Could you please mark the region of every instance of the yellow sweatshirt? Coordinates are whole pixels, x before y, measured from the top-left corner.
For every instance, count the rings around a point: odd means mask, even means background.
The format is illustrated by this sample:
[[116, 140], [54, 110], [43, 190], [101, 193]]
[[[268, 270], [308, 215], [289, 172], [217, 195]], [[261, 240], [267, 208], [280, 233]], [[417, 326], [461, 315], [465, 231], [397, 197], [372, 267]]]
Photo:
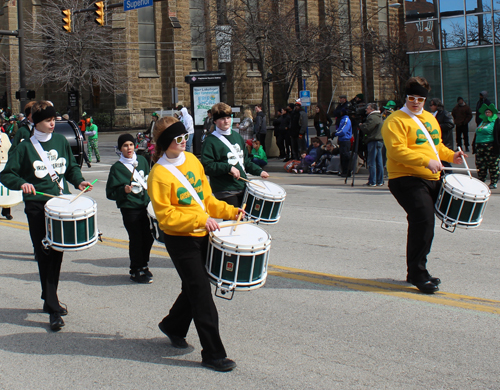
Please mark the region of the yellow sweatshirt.
[[[425, 135], [415, 121], [402, 111], [398, 110], [390, 115], [385, 121], [382, 128], [382, 134], [387, 151], [387, 168], [390, 179], [407, 176], [414, 176], [429, 180], [439, 180], [440, 173], [433, 174], [430, 170], [426, 168], [431, 159], [438, 160], [432, 147], [429, 143]], [[454, 151], [447, 148], [441, 141], [441, 132], [439, 124], [432, 114], [424, 110], [417, 118], [424, 124], [434, 142], [437, 151], [441, 161], [453, 162]]]
[[148, 192], [161, 230], [168, 235], [181, 236], [205, 236], [207, 232], [193, 233], [196, 228], [204, 228], [209, 216], [215, 218], [236, 219], [237, 213], [237, 208], [217, 199], [212, 195], [212, 191], [202, 165], [192, 153], [184, 153], [186, 160], [177, 167], [192, 185], [206, 207], [206, 213], [180, 182], [168, 169], [159, 164], [154, 165], [148, 177]]

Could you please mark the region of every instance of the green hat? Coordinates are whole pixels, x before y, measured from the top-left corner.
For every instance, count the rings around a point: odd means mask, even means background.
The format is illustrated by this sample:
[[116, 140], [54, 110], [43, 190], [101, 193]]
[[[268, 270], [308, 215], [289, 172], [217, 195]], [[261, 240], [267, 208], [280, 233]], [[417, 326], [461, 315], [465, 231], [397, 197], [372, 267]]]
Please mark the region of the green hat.
[[[494, 104], [492, 102], [489, 106], [483, 103], [483, 104], [479, 109], [480, 116], [479, 114], [479, 116], [483, 121], [494, 122], [498, 117], [497, 115], [498, 111]], [[491, 117], [487, 117], [485, 114], [486, 109], [492, 112], [493, 114]]]
[[155, 112], [153, 112], [151, 116], [159, 118], [159, 115]]
[[388, 109], [395, 109], [396, 107], [396, 103], [394, 101], [390, 100], [389, 100], [383, 108]]

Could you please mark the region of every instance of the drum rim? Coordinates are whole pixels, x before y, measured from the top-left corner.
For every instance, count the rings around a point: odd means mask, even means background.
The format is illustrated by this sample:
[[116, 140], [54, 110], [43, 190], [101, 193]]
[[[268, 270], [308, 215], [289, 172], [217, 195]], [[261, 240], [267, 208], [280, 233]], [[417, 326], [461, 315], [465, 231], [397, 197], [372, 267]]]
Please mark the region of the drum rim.
[[284, 188], [277, 184], [273, 182], [267, 181], [265, 183], [273, 185], [278, 187], [283, 191], [283, 195], [274, 195], [262, 191], [261, 187], [258, 187], [258, 185], [251, 186], [250, 184], [255, 183], [259, 184], [264, 183], [264, 180], [252, 179], [246, 187], [249, 193], [250, 194], [254, 195], [256, 194], [261, 195], [262, 198], [266, 200], [279, 200], [283, 201], [286, 197], [286, 192]]
[[[65, 220], [69, 217], [90, 217], [95, 214], [96, 214], [97, 210], [97, 203], [94, 199], [84, 195], [82, 195], [77, 201], [83, 198], [91, 201], [90, 207], [83, 209], [77, 209], [73, 212], [63, 211], [65, 210], [57, 211], [50, 208], [50, 203], [54, 203], [56, 201], [60, 201], [61, 197], [53, 198], [46, 202], [44, 206], [45, 214], [48, 216], [61, 216], [66, 217]], [[65, 198], [63, 199], [70, 200], [74, 199], [77, 195], [70, 194], [66, 194], [62, 196], [69, 196], [72, 198]]]
[[[447, 175], [443, 178], [443, 182], [442, 189], [451, 195], [464, 200], [488, 200], [491, 194], [489, 187], [483, 182], [476, 178], [465, 175], [459, 174], [451, 174]], [[476, 183], [483, 185], [487, 192], [484, 194], [477, 194], [469, 192], [463, 190], [459, 190], [451, 185], [446, 178], [449, 176], [456, 176], [458, 175], [465, 177], [463, 178], [472, 179]]]
[[[210, 243], [219, 249], [224, 250], [229, 253], [233, 253], [227, 249], [233, 248], [238, 249], [240, 253], [252, 250], [260, 250], [265, 249], [270, 246], [272, 239], [271, 235], [264, 229], [258, 226], [250, 224], [248, 225], [242, 225], [237, 228], [252, 229], [250, 230], [258, 229], [265, 233], [266, 237], [265, 241], [262, 241], [262, 243], [256, 245], [248, 244], [241, 244], [229, 243], [221, 239], [218, 235], [222, 233], [223, 229], [231, 229], [234, 227], [223, 227], [218, 231], [213, 232], [209, 235], [209, 239]], [[227, 247], [220, 247], [224, 245]], [[248, 253], [254, 253], [253, 251]]]

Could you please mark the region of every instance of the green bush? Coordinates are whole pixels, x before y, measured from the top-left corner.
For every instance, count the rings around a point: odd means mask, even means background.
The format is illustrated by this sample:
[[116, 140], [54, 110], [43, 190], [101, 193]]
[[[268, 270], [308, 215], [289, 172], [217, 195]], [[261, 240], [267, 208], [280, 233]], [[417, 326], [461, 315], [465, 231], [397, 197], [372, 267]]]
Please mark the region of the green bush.
[[93, 121], [98, 127], [99, 128], [103, 128], [103, 129], [107, 128], [111, 128], [112, 123], [111, 119], [111, 115], [108, 113], [96, 113], [96, 114], [92, 116], [93, 120]]

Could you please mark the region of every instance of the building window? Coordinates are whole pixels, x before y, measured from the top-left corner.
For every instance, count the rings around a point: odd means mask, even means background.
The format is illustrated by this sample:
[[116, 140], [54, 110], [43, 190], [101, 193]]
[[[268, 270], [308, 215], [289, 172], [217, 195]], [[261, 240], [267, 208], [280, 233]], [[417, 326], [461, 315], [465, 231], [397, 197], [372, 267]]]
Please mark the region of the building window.
[[202, 71], [206, 69], [205, 35], [204, 31], [205, 17], [205, 4], [204, 0], [190, 0], [190, 16], [191, 38], [191, 55], [192, 71]]
[[151, 76], [157, 77], [157, 64], [155, 30], [154, 6], [151, 6], [138, 9], [138, 33], [139, 55], [139, 65], [140, 69], [139, 74], [146, 77]]
[[419, 43], [424, 43], [424, 37], [423, 36], [419, 36], [418, 39]]

